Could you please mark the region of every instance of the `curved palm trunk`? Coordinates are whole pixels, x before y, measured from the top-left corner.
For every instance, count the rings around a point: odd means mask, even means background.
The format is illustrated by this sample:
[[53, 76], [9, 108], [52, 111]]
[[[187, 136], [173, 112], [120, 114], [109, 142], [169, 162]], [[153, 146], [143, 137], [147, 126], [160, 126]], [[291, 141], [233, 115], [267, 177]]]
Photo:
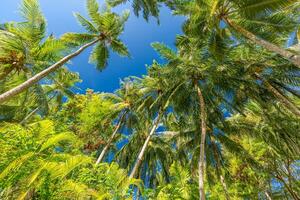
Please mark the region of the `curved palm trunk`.
[[80, 47], [77, 51], [76, 51], [73, 53], [66, 56], [56, 63], [39, 73], [30, 78], [23, 83], [0, 95], [0, 103], [2, 103], [7, 100], [18, 94], [19, 94], [27, 89], [32, 86], [39, 81], [66, 63], [70, 60], [78, 55], [90, 46], [94, 45], [96, 43], [102, 39], [100, 38], [97, 39]]
[[156, 118], [152, 128], [144, 143], [142, 148], [138, 156], [135, 164], [130, 174], [129, 178], [134, 178], [143, 159], [144, 154], [149, 143], [152, 135], [154, 134], [156, 129], [157, 129], [162, 113], [162, 109], [158, 114], [157, 118]]
[[295, 105], [287, 98], [283, 95], [274, 87], [267, 81], [263, 78], [257, 73], [255, 73], [255, 76], [260, 80], [261, 80], [266, 87], [268, 91], [272, 93], [285, 107], [297, 116], [299, 116], [300, 118], [300, 112], [299, 108]]
[[201, 115], [200, 113], [201, 123], [201, 141], [200, 146], [199, 165], [199, 189], [200, 200], [204, 200], [206, 199], [205, 196], [204, 181], [205, 165], [205, 148], [206, 130], [206, 108], [204, 98], [200, 88], [197, 81], [195, 81], [194, 84], [197, 91], [197, 93], [199, 100]]
[[125, 114], [123, 114], [121, 118], [120, 118], [118, 123], [117, 126], [116, 126], [114, 131], [107, 143], [103, 149], [96, 162], [96, 165], [98, 165], [103, 159], [110, 146], [112, 142], [115, 137], [115, 136], [120, 128], [124, 118]]
[[230, 26], [245, 37], [247, 38], [256, 44], [263, 47], [268, 50], [272, 52], [276, 53], [280, 55], [286, 59], [290, 61], [295, 65], [300, 68], [300, 55], [297, 55], [285, 49], [271, 43], [258, 37], [254, 34], [240, 26], [236, 24], [230, 20], [226, 18], [224, 18], [224, 21]]

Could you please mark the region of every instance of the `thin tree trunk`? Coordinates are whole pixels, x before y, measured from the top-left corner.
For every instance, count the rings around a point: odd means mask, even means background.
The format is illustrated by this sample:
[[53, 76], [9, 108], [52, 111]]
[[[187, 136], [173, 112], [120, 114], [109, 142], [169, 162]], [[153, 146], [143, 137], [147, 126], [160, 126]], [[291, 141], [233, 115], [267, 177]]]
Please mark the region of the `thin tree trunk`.
[[103, 149], [96, 162], [96, 165], [98, 165], [103, 159], [110, 146], [112, 142], [115, 137], [115, 136], [120, 128], [124, 118], [125, 114], [123, 114], [119, 120], [119, 121], [113, 133], [107, 143]]
[[135, 164], [130, 174], [129, 178], [134, 178], [136, 174], [139, 167], [140, 166], [143, 159], [144, 154], [149, 143], [152, 135], [154, 134], [156, 129], [157, 129], [162, 113], [162, 109], [161, 109], [158, 114], [157, 118], [156, 118], [152, 128], [144, 143], [142, 148], [139, 154]]
[[96, 43], [102, 39], [100, 38], [97, 39], [80, 47], [77, 51], [73, 52], [75, 53], [70, 54], [63, 58], [59, 61], [46, 69], [30, 78], [23, 83], [8, 91], [0, 95], [0, 103], [4, 103], [3, 102], [8, 100], [14, 96], [24, 91], [48, 75], [53, 72], [66, 63], [70, 60], [78, 55], [90, 46], [94, 45]]
[[204, 200], [206, 199], [205, 195], [204, 182], [205, 164], [205, 148], [206, 130], [206, 108], [204, 98], [200, 88], [197, 81], [195, 81], [194, 84], [197, 91], [197, 93], [199, 100], [200, 108], [201, 114], [200, 112], [201, 124], [201, 141], [200, 146], [199, 165], [199, 190], [200, 200]]
[[283, 95], [274, 87], [267, 81], [263, 78], [257, 73], [255, 73], [255, 76], [260, 80], [261, 80], [266, 87], [268, 91], [272, 93], [285, 107], [297, 116], [300, 117], [300, 112], [299, 108], [295, 105], [287, 98]]
[[265, 193], [265, 195], [268, 200], [272, 200], [272, 199], [268, 191], [263, 192]]
[[279, 175], [277, 175], [276, 178], [281, 181], [284, 185], [284, 186], [290, 194], [291, 195], [293, 199], [298, 200], [300, 200], [300, 197], [295, 193], [291, 187], [289, 187], [289, 185], [285, 182], [284, 178]]
[[247, 38], [256, 44], [263, 47], [268, 50], [272, 52], [276, 53], [280, 55], [286, 59], [290, 61], [295, 65], [300, 68], [300, 55], [297, 55], [289, 51], [274, 44], [262, 39], [258, 37], [254, 34], [240, 26], [236, 24], [232, 21], [226, 18], [224, 18], [224, 19], [229, 26], [230, 26], [245, 37]]
[[39, 109], [39, 107], [36, 108], [27, 115], [20, 123], [22, 125], [24, 125], [26, 121], [34, 115]]
[[226, 183], [222, 174], [221, 175], [220, 166], [220, 160], [218, 155], [217, 148], [215, 141], [212, 140], [213, 150], [216, 161], [216, 163], [217, 175], [219, 176], [221, 184], [223, 188], [225, 195], [226, 200], [230, 200], [230, 196], [228, 191]]

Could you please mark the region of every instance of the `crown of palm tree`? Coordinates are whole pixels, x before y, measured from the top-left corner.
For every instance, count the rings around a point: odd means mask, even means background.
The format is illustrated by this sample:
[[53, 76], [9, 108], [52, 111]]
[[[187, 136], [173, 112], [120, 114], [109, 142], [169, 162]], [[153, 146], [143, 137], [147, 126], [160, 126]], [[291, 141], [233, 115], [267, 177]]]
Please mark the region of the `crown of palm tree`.
[[127, 20], [129, 16], [129, 11], [124, 11], [124, 13], [120, 16], [112, 12], [109, 6], [107, 6], [100, 10], [99, 5], [96, 0], [87, 0], [87, 7], [88, 13], [90, 20], [84, 17], [78, 13], [74, 13], [76, 18], [79, 23], [86, 31], [85, 33], [68, 33], [62, 36], [62, 40], [72, 47], [81, 45], [96, 39], [99, 39], [99, 43], [95, 46], [90, 56], [89, 62], [96, 64], [97, 69], [101, 70], [107, 65], [107, 61], [109, 57], [109, 48], [121, 56], [129, 56], [129, 53], [126, 47], [119, 37], [124, 30], [124, 25]]

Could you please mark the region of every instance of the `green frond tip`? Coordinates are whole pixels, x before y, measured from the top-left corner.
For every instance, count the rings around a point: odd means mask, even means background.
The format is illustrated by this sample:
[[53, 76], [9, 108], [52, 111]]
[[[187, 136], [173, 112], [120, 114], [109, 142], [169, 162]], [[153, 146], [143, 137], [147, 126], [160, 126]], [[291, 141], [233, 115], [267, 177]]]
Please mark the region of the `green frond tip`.
[[85, 199], [88, 197], [92, 197], [96, 198], [101, 195], [95, 190], [91, 189], [86, 185], [82, 183], [79, 183], [75, 181], [71, 180], [67, 180], [64, 184], [62, 191], [65, 198], [71, 198], [69, 197], [76, 199]]
[[76, 47], [87, 43], [90, 42], [95, 39], [96, 35], [87, 34], [75, 33], [66, 33], [61, 37], [61, 41], [65, 43], [65, 45], [73, 47]]
[[46, 164], [50, 166], [45, 167], [50, 174], [51, 179], [59, 179], [64, 178], [74, 170], [80, 166], [93, 163], [92, 162], [92, 160], [90, 157], [82, 155], [78, 155], [74, 156], [69, 156], [69, 157], [65, 162], [59, 163], [48, 163]]
[[40, 9], [40, 6], [38, 0], [23, 0], [23, 1], [20, 8], [20, 12], [22, 16], [26, 21], [31, 23], [33, 24], [38, 21], [44, 21], [44, 18], [42, 13]]
[[98, 70], [102, 70], [106, 67], [109, 56], [109, 51], [105, 45], [104, 43], [100, 43], [95, 46], [90, 56], [89, 61], [90, 63], [95, 64]]
[[126, 9], [127, 10], [124, 10], [121, 16], [121, 19], [120, 20], [123, 25], [128, 19], [130, 15], [130, 10]]
[[119, 5], [123, 3], [126, 3], [128, 1], [126, 0], [106, 0], [106, 3], [111, 6], [114, 7]]
[[161, 57], [168, 60], [172, 60], [176, 59], [176, 52], [172, 50], [172, 49], [168, 47], [164, 44], [163, 43], [155, 42], [156, 43], [152, 43], [151, 46], [159, 53]]
[[63, 141], [67, 141], [78, 142], [78, 139], [73, 133], [69, 132], [65, 132], [58, 134], [51, 137], [44, 143], [42, 145], [40, 149], [40, 153], [41, 152], [47, 149], [52, 146], [56, 145], [61, 142]]
[[116, 39], [111, 41], [111, 46], [112, 50], [121, 56], [128, 57], [126, 56], [130, 56], [129, 52], [127, 48], [123, 42], [120, 41], [122, 40]]
[[0, 180], [1, 180], [7, 176], [8, 175], [12, 173], [13, 173], [13, 171], [17, 170], [29, 159], [34, 155], [34, 152], [30, 152], [26, 154], [19, 157], [13, 161], [1, 172], [0, 176]]
[[97, 29], [89, 20], [85, 18], [81, 15], [78, 13], [74, 13], [74, 15], [81, 26], [85, 28], [89, 33], [97, 34], [98, 33]]
[[100, 15], [99, 17], [99, 5], [96, 0], [87, 0], [87, 8], [89, 15], [89, 16], [95, 24], [96, 23], [97, 23], [99, 19]]

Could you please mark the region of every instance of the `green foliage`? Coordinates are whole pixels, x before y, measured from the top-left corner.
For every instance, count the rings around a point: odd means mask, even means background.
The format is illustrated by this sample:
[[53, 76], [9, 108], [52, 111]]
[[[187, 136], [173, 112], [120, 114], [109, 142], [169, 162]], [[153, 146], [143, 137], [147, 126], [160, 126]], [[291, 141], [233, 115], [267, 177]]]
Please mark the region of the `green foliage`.
[[191, 174], [188, 169], [181, 166], [176, 162], [175, 162], [171, 165], [170, 170], [170, 183], [165, 183], [167, 184], [163, 185], [157, 189], [156, 199], [166, 200], [169, 199], [183, 199], [188, 200], [197, 199], [199, 198], [197, 190], [197, 186], [196, 181], [192, 179]]
[[132, 195], [132, 191], [129, 186], [136, 186], [142, 189], [141, 186], [142, 186], [140, 181], [136, 179], [130, 179], [128, 178], [126, 170], [120, 169], [116, 163], [106, 164], [108, 163], [102, 163], [92, 168], [81, 169], [78, 176], [78, 180], [89, 186], [99, 192], [101, 198], [106, 199], [129, 199]]
[[[164, 60], [162, 65], [155, 60], [147, 69], [147, 75], [140, 77], [128, 77], [120, 81], [120, 88], [112, 93], [100, 93], [87, 90], [85, 94], [74, 94], [74, 86], [80, 81], [79, 74], [70, 71], [64, 66], [49, 74], [43, 82], [36, 83], [14, 98], [0, 105], [0, 199], [138, 199], [184, 199], [188, 200], [199, 199], [199, 165], [203, 164], [205, 169], [204, 180], [205, 199], [300, 199], [300, 169], [299, 162], [300, 148], [299, 67], [294, 61], [298, 59], [299, 27], [299, 2], [295, 0], [177, 0], [173, 1], [133, 0], [132, 5], [136, 16], [141, 12], [146, 20], [151, 16], [158, 18], [160, 5], [166, 5], [177, 15], [182, 15], [186, 18], [182, 26], [182, 34], [176, 37], [176, 48], [170, 48], [162, 43], [154, 42], [152, 46]], [[65, 33], [60, 39], [46, 33], [46, 22], [37, 0], [23, 0], [20, 9], [22, 21], [6, 23], [0, 26], [0, 93], [8, 91], [56, 62], [75, 48], [83, 49], [88, 45], [95, 44], [88, 60], [100, 70], [104, 69], [112, 51], [122, 56], [129, 56], [129, 51], [120, 38], [129, 15], [128, 11], [118, 14], [111, 11], [111, 7], [127, 2], [123, 0], [110, 0], [101, 8], [96, 0], [87, 0], [88, 19], [79, 13], [74, 13], [79, 24], [86, 30], [82, 33]], [[107, 155], [102, 163], [95, 162], [101, 151]], [[205, 159], [199, 159], [200, 149], [204, 149]], [[288, 38], [294, 46], [285, 49]], [[205, 142], [200, 138], [205, 132]], [[136, 168], [136, 173], [128, 176]]]
[[87, 8], [90, 20], [77, 13], [74, 14], [77, 20], [81, 26], [85, 29], [87, 33], [67, 33], [62, 36], [62, 40], [70, 47], [76, 47], [92, 41], [94, 40], [98, 40], [98, 44], [94, 48], [90, 56], [89, 61], [90, 63], [95, 64], [98, 70], [102, 70], [106, 67], [109, 56], [109, 48], [111, 48], [113, 52], [115, 52], [121, 56], [129, 56], [129, 52], [125, 44], [120, 40], [119, 36], [124, 30], [124, 25], [127, 20], [129, 16], [129, 11], [124, 11], [121, 15], [111, 12], [110, 8], [107, 6], [101, 11], [96, 0], [87, 0]]
[[71, 128], [85, 143], [100, 144], [104, 144], [104, 141], [110, 136], [108, 135], [112, 129], [109, 123], [111, 117], [110, 115], [113, 110], [113, 103], [109, 100], [104, 99], [101, 94], [95, 93], [91, 90], [87, 90], [87, 95], [75, 95], [67, 102], [63, 105], [61, 110], [58, 114], [60, 120], [59, 123], [61, 123], [63, 127]]
[[[28, 125], [28, 127], [24, 127], [14, 124], [5, 123], [1, 125], [1, 147], [2, 145], [1, 154], [2, 158], [0, 166], [1, 170], [0, 179], [1, 177], [1, 187], [3, 191], [2, 195], [12, 198], [24, 199], [33, 190], [38, 190], [45, 182], [50, 180], [54, 181], [65, 177], [74, 169], [84, 163], [90, 162], [89, 159], [84, 156], [72, 156], [72, 148], [69, 144], [73, 144], [74, 147], [79, 146], [80, 142], [76, 136], [71, 133], [56, 133], [53, 121], [45, 120]], [[61, 153], [57, 152], [57, 148], [62, 148]]]

